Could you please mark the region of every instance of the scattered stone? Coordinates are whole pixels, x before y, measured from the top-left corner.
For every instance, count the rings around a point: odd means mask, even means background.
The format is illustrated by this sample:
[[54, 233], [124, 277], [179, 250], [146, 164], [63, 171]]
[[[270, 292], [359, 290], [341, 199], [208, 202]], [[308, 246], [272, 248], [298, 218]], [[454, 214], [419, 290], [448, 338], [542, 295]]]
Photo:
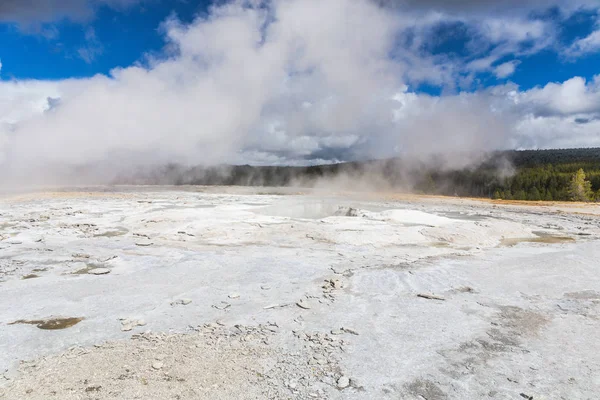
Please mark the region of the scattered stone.
[[338, 388], [343, 390], [343, 389], [347, 388], [350, 384], [350, 379], [346, 376], [342, 376], [337, 380], [337, 384], [336, 384]]
[[137, 242], [135, 243], [137, 246], [146, 247], [153, 245], [155, 243], [149, 242]]
[[332, 330], [331, 333], [333, 335], [340, 335], [344, 333], [344, 331], [340, 329], [336, 330]]
[[75, 253], [71, 255], [74, 258], [80, 258], [89, 259], [90, 257], [90, 255], [82, 253]]
[[162, 369], [164, 365], [162, 362], [158, 361], [157, 361], [153, 363], [152, 366], [153, 369], [158, 370]]
[[95, 268], [88, 271], [88, 274], [97, 275], [105, 275], [110, 273], [111, 271], [110, 269], [106, 268]]
[[231, 305], [231, 304], [225, 302], [221, 302], [221, 304], [217, 305], [212, 305], [212, 307], [217, 309], [220, 310], [225, 310], [232, 306]]
[[264, 290], [269, 290], [272, 288], [268, 285], [261, 285], [261, 289]]
[[522, 393], [520, 393], [520, 396], [528, 400], [532, 400], [534, 399], [533, 396], [530, 396], [526, 394]]
[[359, 334], [358, 332], [352, 329], [348, 328], [341, 328], [341, 330], [347, 333], [358, 336]]
[[184, 299], [179, 299], [170, 303], [172, 305], [170, 306], [183, 305], [187, 305], [193, 302], [191, 301], [193, 300], [186, 298], [182, 298]]
[[445, 298], [432, 294], [423, 293], [419, 293], [418, 295], [417, 293], [417, 297], [433, 300], [445, 301]]
[[301, 300], [296, 303], [297, 306], [303, 309], [311, 309], [311, 305], [306, 302], [307, 301]]
[[236, 299], [240, 298], [240, 294], [238, 293], [232, 293], [231, 295], [230, 293], [228, 297], [231, 299]]
[[138, 326], [145, 326], [146, 324], [145, 320], [139, 319], [121, 319], [121, 323], [122, 325], [121, 330], [124, 331], [130, 331], [134, 328]]
[[274, 304], [270, 305], [263, 307], [263, 309], [271, 309], [283, 307], [282, 305], [277, 304]]

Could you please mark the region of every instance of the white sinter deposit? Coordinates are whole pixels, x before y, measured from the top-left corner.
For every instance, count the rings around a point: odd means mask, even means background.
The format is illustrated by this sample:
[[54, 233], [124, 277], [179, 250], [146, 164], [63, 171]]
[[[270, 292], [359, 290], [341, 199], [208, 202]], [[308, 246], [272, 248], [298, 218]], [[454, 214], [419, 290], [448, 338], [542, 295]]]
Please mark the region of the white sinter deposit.
[[367, 200], [351, 196], [304, 195], [281, 189], [121, 187], [13, 195], [0, 197], [0, 399], [6, 399], [313, 399], [596, 399], [600, 390], [600, 230], [597, 206], [523, 206], [455, 199], [378, 197]]

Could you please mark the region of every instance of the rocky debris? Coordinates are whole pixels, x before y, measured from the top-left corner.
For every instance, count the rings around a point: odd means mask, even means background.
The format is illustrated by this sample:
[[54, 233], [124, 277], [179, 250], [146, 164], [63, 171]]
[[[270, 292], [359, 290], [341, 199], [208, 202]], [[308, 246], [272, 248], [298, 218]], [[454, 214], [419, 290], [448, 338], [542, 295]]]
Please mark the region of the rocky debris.
[[184, 306], [189, 304], [192, 303], [192, 300], [188, 298], [183, 298], [174, 301], [169, 304], [172, 306], [181, 305], [185, 305]]
[[425, 293], [420, 293], [416, 295], [418, 296], [417, 297], [433, 300], [444, 301], [445, 299], [446, 298], [437, 295]]
[[140, 326], [145, 326], [146, 324], [145, 320], [139, 319], [121, 319], [121, 330], [124, 331], [130, 331], [134, 328]]
[[[309, 399], [327, 399], [335, 397], [337, 390], [354, 387], [349, 380], [345, 385], [337, 363], [341, 349], [340, 341], [333, 339], [327, 334], [297, 332], [291, 337], [280, 331], [276, 322], [269, 322], [255, 326], [236, 325], [228, 326], [213, 322], [198, 326], [192, 334], [141, 333], [132, 335], [131, 340], [108, 343], [77, 352], [77, 357], [69, 359], [65, 355], [75, 354], [73, 349], [59, 356], [52, 356], [21, 364], [18, 378], [7, 383], [5, 395], [7, 399], [40, 400], [50, 398], [70, 399], [87, 398], [93, 392], [93, 399], [106, 400], [118, 392], [121, 398], [201, 398], [228, 399], [232, 398]], [[170, 362], [171, 358], [179, 361], [175, 363]], [[92, 378], [89, 371], [94, 371]]]
[[357, 209], [350, 207], [339, 206], [337, 210], [335, 211], [334, 216], [357, 217], [359, 215], [359, 211]]
[[337, 388], [342, 389], [342, 390], [350, 386], [350, 379], [346, 376], [342, 376], [337, 380], [336, 384]]
[[164, 365], [163, 363], [159, 361], [156, 361], [152, 363], [152, 368], [156, 370], [158, 370], [162, 369]]
[[17, 260], [0, 259], [0, 277], [18, 275], [24, 263]]
[[105, 275], [110, 273], [111, 271], [110, 269], [106, 268], [95, 268], [88, 271], [88, 274], [97, 275]]
[[356, 330], [348, 328], [342, 327], [341, 330], [342, 331], [346, 333], [352, 334], [353, 335], [358, 336], [359, 334]]
[[214, 308], [220, 310], [225, 310], [232, 306], [230, 305], [232, 304], [222, 301], [221, 303], [214, 305], [211, 306]]
[[177, 233], [181, 235], [186, 235], [192, 237], [196, 236], [195, 235], [190, 233], [188, 233], [184, 231], [178, 231]]
[[74, 253], [70, 256], [73, 258], [78, 258], [89, 259], [91, 256], [89, 254], [79, 253]]
[[309, 304], [307, 300], [302, 299], [296, 303], [297, 306], [303, 309], [307, 309], [307, 310], [312, 308], [310, 304]]

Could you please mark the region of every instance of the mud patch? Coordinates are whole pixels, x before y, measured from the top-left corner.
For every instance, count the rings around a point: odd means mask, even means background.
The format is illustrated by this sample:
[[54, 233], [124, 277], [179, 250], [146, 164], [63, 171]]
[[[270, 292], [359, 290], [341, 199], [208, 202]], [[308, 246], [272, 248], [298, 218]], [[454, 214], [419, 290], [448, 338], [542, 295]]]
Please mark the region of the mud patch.
[[41, 320], [20, 320], [7, 324], [10, 325], [21, 324], [34, 325], [38, 328], [44, 330], [60, 330], [69, 328], [81, 322], [85, 318], [70, 317], [72, 318], [53, 318]]

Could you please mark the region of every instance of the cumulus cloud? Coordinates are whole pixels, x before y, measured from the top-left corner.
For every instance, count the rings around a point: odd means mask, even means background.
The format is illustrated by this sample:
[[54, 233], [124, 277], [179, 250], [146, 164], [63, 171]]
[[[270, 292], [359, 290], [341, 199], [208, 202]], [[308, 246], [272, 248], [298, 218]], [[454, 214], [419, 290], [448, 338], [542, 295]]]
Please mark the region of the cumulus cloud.
[[570, 116], [578, 114], [587, 114], [600, 113], [600, 74], [590, 82], [586, 82], [585, 78], [575, 77], [570, 79], [562, 83], [549, 83], [543, 87], [539, 88], [534, 88], [521, 94], [518, 99], [521, 104], [531, 108], [533, 113], [537, 116], [551, 116], [555, 115], [564, 116]]
[[[302, 164], [442, 152], [487, 150], [524, 146], [547, 147], [565, 142], [575, 127], [581, 141], [598, 142], [589, 132], [598, 127], [594, 115], [599, 91], [598, 79], [588, 83], [579, 78], [523, 92], [511, 84], [478, 92], [436, 96], [412, 93], [409, 86], [418, 72], [414, 66], [430, 66], [427, 76], [443, 80], [447, 71], [428, 58], [408, 49], [397, 55], [397, 37], [414, 23], [369, 0], [276, 0], [266, 3], [240, 1], [214, 6], [208, 14], [186, 25], [173, 18], [165, 22], [163, 28], [169, 51], [167, 56], [91, 78], [51, 82], [0, 82], [0, 174], [15, 179], [43, 179], [60, 169], [94, 165], [105, 180], [124, 168], [173, 162], [192, 164], [245, 163], [264, 164]], [[498, 65], [492, 59], [484, 68], [493, 68], [499, 77], [513, 73], [516, 61]], [[529, 36], [518, 30], [511, 30], [517, 42]], [[552, 130], [544, 131], [543, 124], [552, 124]], [[584, 118], [591, 120], [585, 124], [575, 122]]]

